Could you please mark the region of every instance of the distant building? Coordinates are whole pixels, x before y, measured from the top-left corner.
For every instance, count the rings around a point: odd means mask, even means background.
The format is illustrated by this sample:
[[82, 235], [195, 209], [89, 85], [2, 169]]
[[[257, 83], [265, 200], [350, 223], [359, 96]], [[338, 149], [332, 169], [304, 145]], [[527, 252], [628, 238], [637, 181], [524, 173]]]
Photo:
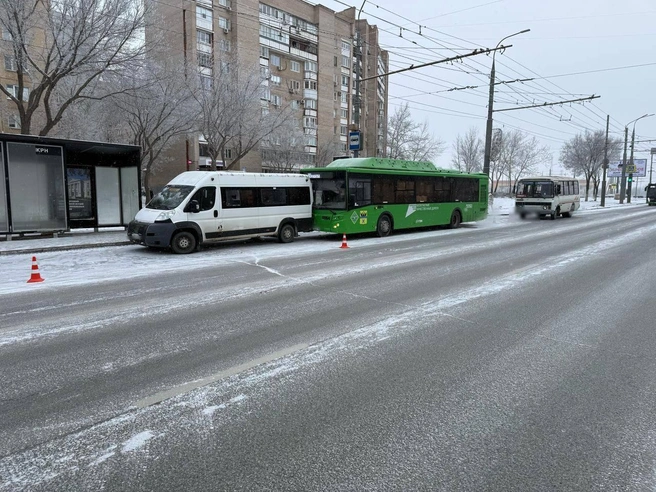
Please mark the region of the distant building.
[[[354, 8], [335, 12], [321, 5], [313, 5], [302, 0], [238, 0], [183, 0], [176, 2], [156, 2], [157, 25], [151, 28], [164, 32], [172, 55], [183, 55], [189, 64], [197, 69], [200, 76], [212, 77], [212, 70], [221, 70], [219, 61], [222, 52], [237, 52], [241, 62], [258, 66], [267, 79], [263, 104], [273, 107], [290, 104], [305, 136], [304, 148], [294, 156], [294, 169], [306, 166], [325, 165], [335, 157], [349, 154], [348, 133], [355, 128], [356, 77], [363, 79], [388, 73], [388, 53], [380, 48], [377, 28], [362, 20], [356, 21]], [[386, 148], [388, 92], [387, 76], [364, 81], [360, 84], [361, 108], [359, 118], [362, 145], [361, 156], [384, 156]], [[204, 168], [210, 161], [203, 136], [192, 135], [171, 150], [165, 170], [158, 173], [157, 179], [163, 183], [183, 170]], [[240, 161], [239, 167], [250, 171], [275, 171], [276, 145], [263, 146]], [[226, 159], [228, 166], [233, 156], [229, 149]]]

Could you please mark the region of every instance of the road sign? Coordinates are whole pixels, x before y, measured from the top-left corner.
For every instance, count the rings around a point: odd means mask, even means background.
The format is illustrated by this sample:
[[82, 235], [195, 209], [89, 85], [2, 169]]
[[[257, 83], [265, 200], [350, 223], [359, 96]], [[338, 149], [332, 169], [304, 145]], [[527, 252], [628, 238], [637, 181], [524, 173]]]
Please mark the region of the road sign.
[[349, 150], [353, 151], [357, 151], [361, 150], [361, 136], [360, 131], [351, 131], [349, 134]]
[[656, 148], [651, 148], [651, 155], [652, 155], [656, 154]]
[[637, 166], [634, 164], [627, 164], [626, 169], [626, 173], [637, 173]]

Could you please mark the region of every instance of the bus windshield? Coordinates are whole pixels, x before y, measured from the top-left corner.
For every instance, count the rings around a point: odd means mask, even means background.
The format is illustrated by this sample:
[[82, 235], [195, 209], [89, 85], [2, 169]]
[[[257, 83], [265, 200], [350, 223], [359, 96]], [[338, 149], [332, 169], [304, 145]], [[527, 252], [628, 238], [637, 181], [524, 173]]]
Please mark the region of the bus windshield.
[[194, 186], [174, 185], [168, 185], [147, 204], [146, 208], [150, 209], [165, 210], [170, 210], [174, 209], [182, 203], [192, 190], [194, 190]]
[[346, 182], [345, 175], [340, 173], [329, 173], [336, 175], [333, 177], [324, 177], [312, 179], [314, 194], [314, 208], [319, 209], [327, 209], [346, 210], [346, 190], [345, 186]]
[[517, 184], [516, 197], [521, 198], [554, 198], [554, 187], [552, 182], [548, 181], [521, 181]]

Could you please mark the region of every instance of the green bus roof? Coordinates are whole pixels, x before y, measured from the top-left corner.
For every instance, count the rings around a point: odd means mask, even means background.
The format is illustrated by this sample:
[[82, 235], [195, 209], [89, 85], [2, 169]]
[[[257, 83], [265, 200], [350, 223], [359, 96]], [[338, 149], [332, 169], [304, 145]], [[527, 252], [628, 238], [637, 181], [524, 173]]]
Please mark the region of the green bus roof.
[[368, 170], [393, 171], [424, 172], [458, 174], [472, 174], [454, 170], [437, 168], [433, 163], [425, 161], [415, 161], [368, 157], [366, 158], [351, 158], [339, 159], [332, 162], [325, 167], [317, 168], [309, 168], [301, 169], [301, 172], [317, 172], [335, 170], [346, 170], [366, 172]]

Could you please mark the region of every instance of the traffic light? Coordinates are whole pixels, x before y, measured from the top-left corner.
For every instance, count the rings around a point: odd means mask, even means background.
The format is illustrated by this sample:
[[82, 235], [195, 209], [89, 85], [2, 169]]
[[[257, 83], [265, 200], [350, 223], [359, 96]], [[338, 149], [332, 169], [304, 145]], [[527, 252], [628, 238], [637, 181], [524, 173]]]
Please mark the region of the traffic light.
[[628, 177], [628, 182], [631, 183], [632, 183], [633, 179], [633, 177], [631, 176]]

